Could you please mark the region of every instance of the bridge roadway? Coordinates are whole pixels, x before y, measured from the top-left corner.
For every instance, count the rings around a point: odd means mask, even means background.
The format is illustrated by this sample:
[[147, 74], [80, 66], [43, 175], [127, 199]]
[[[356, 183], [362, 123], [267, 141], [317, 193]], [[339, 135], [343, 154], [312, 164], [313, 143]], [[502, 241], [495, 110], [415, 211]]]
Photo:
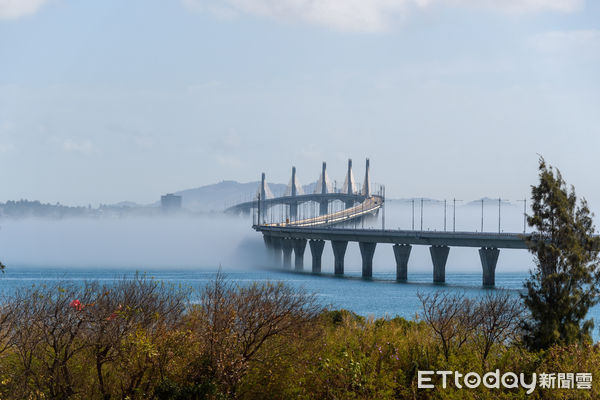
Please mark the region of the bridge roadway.
[[380, 196], [374, 195], [367, 198], [359, 204], [343, 210], [316, 217], [293, 221], [289, 221], [278, 223], [265, 224], [262, 226], [279, 227], [321, 227], [337, 225], [364, 217], [369, 214], [376, 213], [382, 206], [385, 200]]
[[[324, 216], [327, 212], [327, 204], [332, 201], [337, 200], [343, 201], [347, 205], [354, 203], [361, 203], [367, 199], [367, 196], [359, 193], [354, 193], [352, 194], [337, 192], [332, 193], [318, 194], [309, 194], [279, 197], [262, 200], [260, 202], [263, 210], [275, 205], [287, 205], [295, 207], [299, 204], [311, 201], [321, 204], [320, 214]], [[228, 208], [224, 211], [227, 213], [235, 213], [248, 212], [254, 208], [258, 208], [258, 200], [254, 200], [252, 201], [244, 202]]]
[[304, 251], [308, 240], [312, 256], [312, 273], [321, 273], [321, 259], [325, 241], [331, 241], [334, 257], [334, 273], [341, 276], [344, 272], [344, 258], [348, 242], [358, 242], [362, 259], [362, 276], [366, 278], [372, 277], [372, 261], [377, 243], [392, 243], [396, 262], [397, 281], [407, 282], [407, 267], [412, 245], [429, 245], [433, 267], [433, 281], [437, 283], [445, 283], [445, 268], [450, 246], [469, 247], [478, 247], [483, 271], [483, 286], [495, 286], [495, 271], [500, 249], [528, 249], [527, 241], [532, 236], [515, 233], [497, 233], [421, 231], [335, 228], [298, 226], [254, 225], [255, 230], [262, 233], [266, 247], [270, 252], [276, 265], [280, 265], [283, 253], [283, 268], [291, 268], [291, 251], [295, 251], [295, 270], [303, 270]]

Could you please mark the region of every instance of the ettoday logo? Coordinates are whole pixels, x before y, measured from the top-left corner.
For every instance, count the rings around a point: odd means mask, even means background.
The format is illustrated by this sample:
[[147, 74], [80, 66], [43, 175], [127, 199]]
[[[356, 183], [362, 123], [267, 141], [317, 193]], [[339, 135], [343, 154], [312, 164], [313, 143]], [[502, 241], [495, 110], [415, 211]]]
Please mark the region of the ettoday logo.
[[461, 389], [465, 388], [470, 389], [475, 389], [482, 385], [490, 389], [516, 389], [521, 387], [525, 389], [527, 394], [531, 394], [538, 387], [544, 389], [579, 389], [590, 390], [592, 386], [592, 373], [551, 373], [529, 374], [509, 372], [501, 374], [499, 368], [494, 371], [488, 372], [482, 376], [475, 372], [469, 372], [465, 374], [457, 371], [418, 371], [418, 389], [433, 389], [436, 387], [435, 378], [440, 383], [442, 388], [446, 389], [449, 383], [452, 382], [456, 388]]

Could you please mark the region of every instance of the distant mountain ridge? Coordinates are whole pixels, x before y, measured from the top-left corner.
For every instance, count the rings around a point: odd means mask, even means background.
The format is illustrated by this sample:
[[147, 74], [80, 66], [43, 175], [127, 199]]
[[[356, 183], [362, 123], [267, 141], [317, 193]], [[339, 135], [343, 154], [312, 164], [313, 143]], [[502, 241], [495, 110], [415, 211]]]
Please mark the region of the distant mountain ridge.
[[[219, 212], [233, 205], [255, 199], [260, 182], [256, 181], [246, 183], [242, 183], [231, 180], [225, 180], [218, 183], [203, 186], [195, 188], [178, 191], [173, 194], [182, 196], [182, 207], [191, 211], [204, 212]], [[279, 183], [268, 183], [269, 187], [275, 197], [282, 196], [285, 192], [287, 185]], [[387, 201], [394, 202], [411, 202], [413, 199], [417, 204], [421, 198], [400, 198], [394, 199], [388, 198]], [[304, 193], [313, 193], [317, 182], [313, 182], [302, 186]], [[481, 203], [481, 199], [467, 202], [461, 202], [459, 206], [479, 206]], [[423, 198], [427, 203], [443, 203], [443, 200], [428, 198]], [[484, 197], [483, 199], [486, 205], [495, 202], [497, 203], [498, 199]], [[502, 205], [511, 205], [512, 203], [502, 199]], [[451, 198], [448, 203], [452, 202]], [[158, 205], [161, 203], [154, 203]]]
[[[180, 191], [173, 193], [182, 196], [182, 207], [192, 211], [222, 211], [226, 208], [242, 202], [250, 201], [254, 199], [258, 190], [260, 183], [259, 181], [244, 183], [231, 180], [225, 180], [218, 183]], [[281, 196], [285, 193], [287, 185], [278, 183], [268, 183], [270, 190], [276, 197]], [[316, 183], [312, 183], [303, 186], [304, 193], [312, 193]]]

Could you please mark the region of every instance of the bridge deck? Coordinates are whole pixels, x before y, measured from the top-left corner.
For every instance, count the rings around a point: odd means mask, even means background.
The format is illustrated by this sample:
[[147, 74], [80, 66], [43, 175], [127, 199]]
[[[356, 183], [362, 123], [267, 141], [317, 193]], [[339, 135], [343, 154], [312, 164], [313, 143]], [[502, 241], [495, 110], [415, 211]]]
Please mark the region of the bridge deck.
[[377, 211], [383, 204], [383, 198], [376, 196], [371, 196], [358, 205], [336, 212], [320, 216], [295, 221], [267, 224], [263, 226], [284, 227], [307, 227], [330, 226], [340, 224], [351, 221]]
[[278, 237], [306, 239], [366, 242], [418, 245], [420, 245], [503, 248], [516, 249], [528, 249], [526, 241], [531, 236], [518, 233], [454, 232], [431, 231], [394, 230], [329, 228], [282, 226], [254, 225], [253, 229], [267, 235]]

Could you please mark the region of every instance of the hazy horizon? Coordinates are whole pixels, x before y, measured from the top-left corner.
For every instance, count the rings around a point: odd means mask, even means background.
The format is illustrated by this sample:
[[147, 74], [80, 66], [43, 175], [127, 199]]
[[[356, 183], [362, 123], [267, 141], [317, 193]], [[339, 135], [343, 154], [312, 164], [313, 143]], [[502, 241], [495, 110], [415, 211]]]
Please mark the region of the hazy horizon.
[[421, 197], [475, 199], [484, 196], [518, 199], [529, 195], [529, 186], [536, 181], [538, 153], [561, 169], [566, 180], [588, 199], [592, 210], [600, 211], [600, 191], [591, 166], [600, 143], [600, 3], [588, 0], [473, 0], [309, 1], [223, 0], [142, 1], [0, 0], [0, 201], [24, 198], [64, 204], [108, 204], [125, 200], [148, 204], [161, 194], [230, 179], [246, 182], [258, 180], [262, 171], [270, 182], [288, 182], [291, 165], [296, 165], [301, 183], [317, 179], [322, 161], [327, 161], [330, 176], [343, 180], [347, 158], [353, 158], [356, 178], [361, 182], [365, 157], [371, 158], [372, 180], [385, 184], [389, 198]]

